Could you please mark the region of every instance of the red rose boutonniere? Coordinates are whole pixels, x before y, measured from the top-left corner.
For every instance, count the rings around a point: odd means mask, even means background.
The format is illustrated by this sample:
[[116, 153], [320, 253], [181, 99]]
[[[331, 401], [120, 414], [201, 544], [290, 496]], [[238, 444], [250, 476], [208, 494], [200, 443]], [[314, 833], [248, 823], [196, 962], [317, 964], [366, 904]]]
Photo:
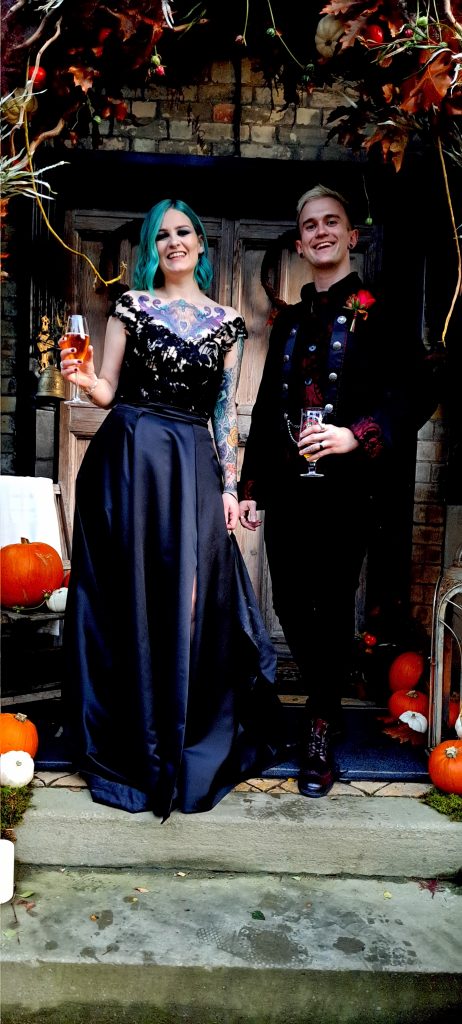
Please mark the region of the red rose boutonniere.
[[345, 308], [353, 310], [353, 316], [350, 330], [352, 333], [355, 329], [355, 324], [357, 316], [360, 315], [366, 320], [368, 315], [368, 309], [377, 301], [368, 290], [359, 290], [358, 293], [352, 295], [347, 299]]

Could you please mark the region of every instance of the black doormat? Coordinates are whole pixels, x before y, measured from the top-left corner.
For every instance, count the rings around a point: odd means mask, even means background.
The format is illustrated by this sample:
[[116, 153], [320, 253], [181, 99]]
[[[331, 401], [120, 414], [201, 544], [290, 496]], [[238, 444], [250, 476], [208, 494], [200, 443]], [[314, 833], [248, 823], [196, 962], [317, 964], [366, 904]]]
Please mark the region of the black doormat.
[[[425, 746], [414, 747], [407, 743], [401, 743], [382, 732], [384, 724], [379, 717], [388, 713], [386, 708], [355, 705], [342, 707], [343, 729], [342, 736], [336, 740], [334, 748], [337, 772], [340, 782], [350, 780], [425, 782], [429, 781], [427, 766], [428, 757]], [[283, 705], [286, 743], [298, 744], [303, 723], [304, 707], [299, 705]], [[299, 764], [296, 746], [288, 759], [262, 773], [264, 778], [289, 778], [298, 776]]]
[[[344, 733], [335, 743], [335, 756], [339, 780], [350, 780], [429, 782], [426, 747], [414, 747], [407, 743], [402, 744], [383, 733], [383, 722], [379, 721], [379, 716], [386, 713], [386, 709], [357, 705], [343, 707]], [[61, 700], [58, 698], [13, 704], [2, 708], [6, 712], [23, 712], [35, 723], [39, 736], [39, 746], [35, 762], [36, 771], [72, 771], [68, 730], [64, 721]], [[294, 745], [293, 750], [286, 760], [261, 774], [266, 778], [289, 778], [298, 776], [299, 767], [297, 747], [302, 728], [304, 708], [299, 704], [282, 704], [286, 743]]]

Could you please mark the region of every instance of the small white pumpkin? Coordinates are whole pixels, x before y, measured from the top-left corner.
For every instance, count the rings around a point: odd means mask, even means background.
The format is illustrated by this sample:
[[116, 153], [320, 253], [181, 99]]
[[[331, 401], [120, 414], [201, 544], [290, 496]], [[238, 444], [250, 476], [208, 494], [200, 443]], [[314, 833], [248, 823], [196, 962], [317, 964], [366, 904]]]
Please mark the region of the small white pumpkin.
[[423, 714], [409, 710], [402, 713], [399, 717], [399, 720], [408, 725], [409, 728], [419, 733], [425, 733], [428, 728], [428, 720]]
[[65, 610], [68, 591], [67, 587], [62, 587], [53, 591], [46, 600], [46, 604], [49, 609], [54, 612], [62, 612]]
[[31, 782], [34, 775], [34, 761], [30, 754], [24, 751], [18, 751], [12, 750], [0, 755], [0, 786], [19, 787], [24, 786]]
[[331, 15], [325, 15], [319, 22], [316, 29], [315, 40], [315, 45], [318, 52], [325, 58], [331, 58], [334, 54], [337, 44], [341, 37], [345, 32], [345, 23]]
[[455, 723], [455, 731], [459, 739], [462, 739], [462, 708], [461, 711], [458, 716]]

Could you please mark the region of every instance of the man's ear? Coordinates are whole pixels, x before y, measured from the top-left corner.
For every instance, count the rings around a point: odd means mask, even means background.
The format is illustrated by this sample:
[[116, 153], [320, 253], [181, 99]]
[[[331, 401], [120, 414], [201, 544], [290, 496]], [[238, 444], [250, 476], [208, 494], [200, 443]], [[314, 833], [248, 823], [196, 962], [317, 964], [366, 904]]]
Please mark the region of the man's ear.
[[303, 256], [303, 250], [302, 243], [300, 239], [296, 239], [295, 242], [296, 251], [299, 256]]
[[355, 248], [358, 242], [359, 236], [359, 231], [356, 229], [352, 229], [350, 233], [349, 248], [351, 250]]

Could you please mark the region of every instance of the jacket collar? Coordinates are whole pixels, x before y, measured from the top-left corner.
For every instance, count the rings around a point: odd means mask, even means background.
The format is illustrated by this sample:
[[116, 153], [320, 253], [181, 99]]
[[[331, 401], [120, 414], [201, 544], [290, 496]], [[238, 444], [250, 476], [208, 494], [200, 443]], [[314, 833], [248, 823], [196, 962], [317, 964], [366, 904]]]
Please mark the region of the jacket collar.
[[362, 286], [361, 280], [356, 272], [352, 272], [333, 284], [327, 291], [321, 292], [317, 292], [313, 283], [311, 282], [303, 286], [301, 290], [301, 298], [302, 302], [311, 311], [315, 308], [321, 296], [327, 297], [327, 302], [330, 307], [332, 305], [337, 306], [339, 302], [343, 305], [345, 300], [353, 293], [357, 292]]

